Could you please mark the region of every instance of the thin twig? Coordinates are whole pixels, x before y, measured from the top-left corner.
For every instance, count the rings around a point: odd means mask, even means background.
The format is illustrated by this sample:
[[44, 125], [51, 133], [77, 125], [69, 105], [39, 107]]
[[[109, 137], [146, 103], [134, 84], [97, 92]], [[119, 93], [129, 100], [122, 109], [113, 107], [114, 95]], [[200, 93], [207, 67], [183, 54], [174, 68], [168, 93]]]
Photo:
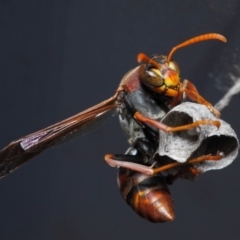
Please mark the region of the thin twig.
[[234, 82], [234, 84], [220, 100], [215, 104], [215, 108], [219, 110], [220, 111], [221, 111], [228, 105], [231, 100], [233, 96], [239, 93], [240, 93], [240, 77], [236, 77], [231, 74], [230, 77]]

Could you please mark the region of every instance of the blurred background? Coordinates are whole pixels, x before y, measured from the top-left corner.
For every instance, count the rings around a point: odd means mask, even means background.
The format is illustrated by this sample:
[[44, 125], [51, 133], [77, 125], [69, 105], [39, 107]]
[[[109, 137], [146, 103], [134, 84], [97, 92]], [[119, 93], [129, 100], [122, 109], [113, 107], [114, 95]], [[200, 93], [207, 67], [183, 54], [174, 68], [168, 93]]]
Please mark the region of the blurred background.
[[[10, 142], [75, 114], [108, 98], [114, 94], [123, 75], [137, 65], [136, 56], [139, 52], [164, 54], [168, 54], [171, 48], [184, 40], [203, 33], [216, 32], [223, 34], [229, 40], [226, 44], [216, 41], [207, 41], [179, 50], [174, 56], [181, 69], [181, 76], [190, 80], [196, 85], [200, 93], [212, 103], [216, 103], [233, 83], [229, 76], [230, 73], [239, 76], [240, 59], [239, 55], [240, 35], [240, 0], [223, 1], [217, 0], [193, 1], [189, 0], [175, 1], [153, 0], [90, 1], [82, 0], [21, 0], [0, 0], [0, 7], [0, 115], [0, 148], [4, 147]], [[106, 153], [124, 153], [128, 147], [127, 138], [119, 126], [118, 117], [113, 117], [102, 127], [93, 133], [48, 150], [32, 160], [21, 168], [0, 181], [0, 239], [6, 239], [111, 239], [165, 239], [239, 239], [240, 235], [240, 189], [239, 158], [228, 168], [203, 174], [194, 182], [179, 180], [170, 188], [174, 201], [176, 218], [174, 222], [162, 224], [153, 224], [139, 217], [124, 201], [119, 192], [116, 181], [117, 170], [105, 164], [103, 158]], [[222, 118], [231, 124], [236, 133], [240, 134], [239, 96], [236, 96], [231, 103], [222, 113]]]

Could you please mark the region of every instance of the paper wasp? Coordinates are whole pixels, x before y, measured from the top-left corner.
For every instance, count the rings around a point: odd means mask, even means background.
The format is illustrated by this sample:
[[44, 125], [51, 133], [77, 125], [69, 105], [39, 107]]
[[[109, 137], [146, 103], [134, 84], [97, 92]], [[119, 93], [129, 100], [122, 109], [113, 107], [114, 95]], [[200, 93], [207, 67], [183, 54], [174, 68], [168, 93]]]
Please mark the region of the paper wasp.
[[[154, 55], [150, 58], [142, 53], [138, 54], [137, 59], [140, 65], [130, 71], [124, 76], [119, 85], [114, 96], [80, 113], [53, 125], [12, 142], [0, 151], [0, 177], [3, 177], [13, 171], [32, 158], [39, 154], [46, 149], [69, 140], [76, 136], [80, 136], [95, 129], [101, 122], [105, 120], [105, 116], [114, 109], [117, 109], [119, 116], [121, 125], [123, 129], [130, 137], [129, 141], [131, 145], [138, 153], [136, 156], [131, 154], [116, 155], [108, 154], [105, 157], [105, 161], [112, 166], [117, 166], [138, 172], [142, 177], [146, 174], [150, 175], [162, 171], [162, 167], [158, 168], [151, 168], [138, 159], [150, 159], [155, 152], [158, 146], [158, 130], [169, 132], [186, 130], [204, 124], [211, 124], [219, 126], [219, 121], [203, 120], [187, 125], [175, 127], [170, 127], [160, 122], [164, 115], [173, 107], [179, 104], [184, 100], [186, 96], [192, 100], [208, 107], [215, 116], [219, 117], [220, 113], [207, 101], [199, 94], [195, 86], [188, 80], [181, 81], [179, 68], [176, 62], [172, 60], [172, 55], [177, 49], [202, 41], [214, 39], [226, 42], [225, 36], [215, 33], [208, 33], [192, 38], [174, 47], [167, 56], [159, 55]], [[164, 220], [156, 220], [160, 221], [173, 220], [174, 216], [170, 214], [170, 216]], [[154, 177], [144, 177], [148, 180], [153, 181]], [[218, 154], [211, 159], [219, 159]], [[207, 160], [203, 156], [201, 161]], [[159, 186], [158, 182], [154, 185]], [[166, 185], [163, 181], [162, 185]], [[154, 192], [153, 197], [156, 197]]]

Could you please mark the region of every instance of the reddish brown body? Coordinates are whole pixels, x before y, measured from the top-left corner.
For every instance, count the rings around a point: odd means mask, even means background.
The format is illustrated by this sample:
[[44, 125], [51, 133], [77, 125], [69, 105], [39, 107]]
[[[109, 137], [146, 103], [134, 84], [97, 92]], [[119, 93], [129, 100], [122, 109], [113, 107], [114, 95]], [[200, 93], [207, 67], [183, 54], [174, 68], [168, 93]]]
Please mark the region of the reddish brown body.
[[173, 202], [170, 193], [163, 177], [159, 174], [151, 176], [144, 175], [144, 174], [129, 170], [124, 168], [120, 168], [118, 176], [118, 184], [122, 195], [128, 204], [132, 207], [134, 211], [142, 217], [152, 222], [160, 222], [173, 221], [175, 217], [173, 207]]
[[122, 79], [122, 81], [121, 81], [118, 89], [120, 90], [124, 89], [125, 91], [130, 92], [138, 90], [140, 88], [139, 75], [139, 66], [131, 70], [126, 74], [125, 75]]
[[[120, 167], [118, 181], [120, 190], [124, 198], [131, 207], [141, 216], [153, 222], [162, 222], [174, 220], [173, 202], [164, 177], [158, 173], [177, 166], [182, 163], [171, 163], [155, 168], [146, 166], [146, 162], [150, 162], [159, 146], [159, 130], [169, 132], [187, 130], [202, 124], [211, 124], [219, 126], [219, 121], [201, 120], [187, 125], [172, 127], [163, 124], [161, 120], [173, 106], [180, 104], [186, 95], [191, 100], [207, 106], [214, 115], [220, 116], [220, 113], [207, 101], [199, 94], [195, 86], [188, 80], [181, 81], [179, 68], [176, 62], [172, 60], [173, 53], [178, 49], [200, 41], [215, 39], [226, 42], [226, 39], [222, 35], [211, 33], [198, 36], [182, 43], [173, 48], [167, 56], [161, 55], [155, 55], [150, 58], [141, 52], [137, 58], [140, 65], [127, 73], [123, 78], [114, 96], [88, 109], [58, 123], [14, 141], [0, 151], [0, 178], [10, 173], [46, 149], [67, 141], [77, 136], [81, 136], [94, 130], [104, 122], [113, 109], [117, 109], [119, 115], [120, 123], [123, 129], [129, 137], [129, 142], [131, 146], [129, 153], [120, 155], [106, 154], [105, 161], [111, 166], [116, 167]], [[189, 163], [198, 162], [209, 160], [211, 156], [202, 156], [187, 162]], [[218, 154], [212, 156], [212, 159], [218, 160], [222, 157]], [[133, 152], [137, 149], [137, 154]], [[180, 176], [176, 174], [176, 179]]]

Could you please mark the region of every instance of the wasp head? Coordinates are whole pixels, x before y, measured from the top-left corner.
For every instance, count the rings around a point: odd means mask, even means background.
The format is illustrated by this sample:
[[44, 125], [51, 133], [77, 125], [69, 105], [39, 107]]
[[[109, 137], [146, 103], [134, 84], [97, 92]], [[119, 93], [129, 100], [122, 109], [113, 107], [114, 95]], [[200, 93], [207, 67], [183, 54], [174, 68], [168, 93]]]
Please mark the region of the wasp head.
[[180, 71], [178, 65], [175, 61], [167, 61], [167, 56], [158, 55], [154, 55], [152, 58], [148, 58], [147, 56], [142, 53], [138, 54], [138, 61], [143, 62], [140, 66], [139, 75], [140, 73], [140, 79], [142, 83], [153, 91], [168, 97], [176, 97], [178, 94], [181, 86]]
[[163, 95], [171, 97], [177, 97], [181, 90], [182, 84], [181, 84], [179, 68], [176, 62], [175, 63], [172, 59], [173, 54], [179, 49], [202, 41], [214, 39], [219, 40], [223, 42], [227, 41], [225, 37], [219, 34], [215, 33], [207, 33], [187, 40], [172, 48], [170, 52], [167, 56], [158, 56], [156, 55], [151, 58], [147, 57], [146, 55], [142, 53], [138, 54], [137, 60], [142, 63], [140, 67], [140, 79], [142, 83], [152, 90]]

